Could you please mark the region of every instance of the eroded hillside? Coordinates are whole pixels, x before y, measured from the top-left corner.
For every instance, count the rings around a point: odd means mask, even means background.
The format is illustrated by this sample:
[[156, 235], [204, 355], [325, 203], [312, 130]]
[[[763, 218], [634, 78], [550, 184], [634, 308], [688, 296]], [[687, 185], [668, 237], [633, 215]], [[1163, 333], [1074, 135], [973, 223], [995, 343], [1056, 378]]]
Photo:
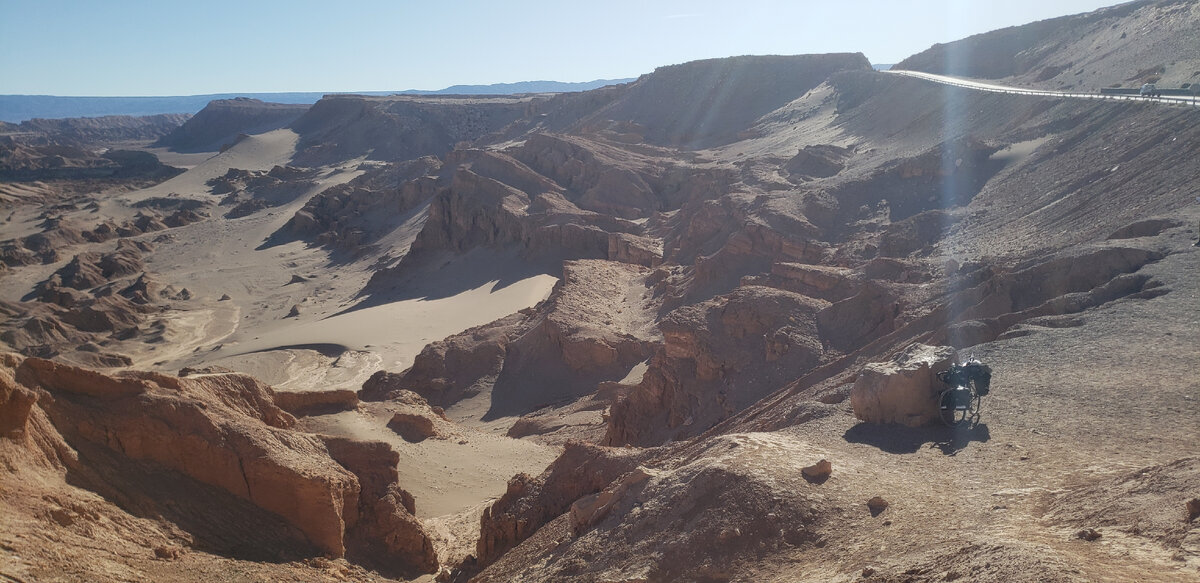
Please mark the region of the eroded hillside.
[[[6, 199], [1, 339], [11, 351], [0, 373], [4, 502], [1, 573], [24, 580], [421, 578], [460, 581], [1006, 581], [1193, 580], [1200, 572], [1199, 465], [1194, 450], [1200, 372], [1196, 176], [1200, 174], [1200, 115], [1189, 107], [989, 94], [873, 72], [862, 54], [717, 59], [661, 68], [628, 84], [563, 95], [328, 97], [301, 114], [258, 103], [220, 104], [182, 127], [210, 149], [182, 174], [147, 187], [69, 199]], [[864, 366], [909, 355], [915, 342], [974, 353], [996, 372], [980, 418], [954, 428], [861, 423], [848, 398]], [[1200, 23], [1193, 2], [1144, 2], [1008, 31], [961, 41], [1025, 68], [976, 74], [1018, 82], [1115, 29]], [[1183, 64], [1191, 54], [1155, 44]], [[908, 63], [936, 62], [938, 47]]]

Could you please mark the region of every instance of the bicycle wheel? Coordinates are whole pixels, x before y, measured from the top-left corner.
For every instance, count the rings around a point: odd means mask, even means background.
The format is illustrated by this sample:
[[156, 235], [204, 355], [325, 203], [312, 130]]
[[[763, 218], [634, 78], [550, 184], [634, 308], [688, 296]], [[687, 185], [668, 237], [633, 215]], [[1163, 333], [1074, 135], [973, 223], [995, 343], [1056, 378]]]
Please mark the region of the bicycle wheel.
[[946, 390], [941, 393], [938, 400], [941, 418], [944, 424], [951, 427], [956, 426], [964, 421], [971, 419], [976, 408], [976, 402], [977, 395], [968, 387], [955, 387]]

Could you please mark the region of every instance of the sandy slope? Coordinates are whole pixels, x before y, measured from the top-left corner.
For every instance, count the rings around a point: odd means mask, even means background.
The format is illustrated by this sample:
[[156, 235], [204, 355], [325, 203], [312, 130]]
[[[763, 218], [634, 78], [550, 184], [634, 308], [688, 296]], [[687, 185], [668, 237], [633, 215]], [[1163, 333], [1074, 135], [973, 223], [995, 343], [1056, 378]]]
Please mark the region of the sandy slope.
[[[402, 256], [424, 223], [425, 206], [412, 211], [381, 243], [375, 252], [349, 259], [331, 257], [330, 251], [296, 242], [267, 248], [263, 243], [316, 193], [359, 176], [356, 159], [318, 171], [314, 185], [286, 204], [240, 218], [208, 220], [141, 237], [155, 241], [153, 252], [146, 255], [146, 270], [160, 282], [189, 290], [193, 296], [154, 318], [165, 326], [159, 341], [135, 339], [119, 343], [119, 350], [133, 358], [135, 368], [174, 372], [185, 366], [216, 365], [252, 374], [284, 391], [358, 389], [366, 378], [379, 369], [403, 370], [425, 344], [504, 316], [546, 299], [558, 278], [538, 273], [508, 277], [519, 270], [514, 257], [476, 253], [451, 264], [402, 294], [404, 299], [357, 309], [359, 293], [373, 273], [381, 255]], [[558, 449], [466, 428], [449, 438], [409, 444], [386, 426], [391, 414], [386, 406], [364, 406], [358, 410], [304, 419], [305, 430], [390, 443], [401, 455], [401, 485], [414, 494], [421, 518], [437, 518], [440, 552], [460, 561], [474, 544], [472, 533], [483, 505], [503, 493], [509, 476], [521, 472], [536, 474], [558, 455]], [[122, 219], [136, 215], [135, 202], [161, 197], [187, 198], [216, 202], [207, 182], [231, 169], [266, 170], [290, 162], [299, 136], [287, 129], [248, 137], [221, 154], [168, 155], [170, 161], [188, 168], [187, 172], [153, 187], [101, 198], [98, 214], [79, 212], [85, 222], [98, 215]], [[16, 300], [66, 261], [44, 266], [28, 266], [3, 278], [4, 298]], [[36, 233], [36, 215], [14, 217], [15, 223]], [[113, 243], [77, 245], [67, 256], [90, 249], [110, 249]], [[464, 273], [480, 276], [472, 286], [459, 285]], [[214, 214], [225, 214], [223, 207], [209, 207]], [[300, 315], [287, 317], [294, 305]]]
[[503, 493], [508, 478], [519, 472], [538, 473], [558, 455], [558, 449], [541, 446], [532, 442], [491, 435], [467, 429], [446, 439], [431, 438], [416, 444], [407, 442], [385, 426], [391, 415], [387, 404], [376, 403], [364, 406], [356, 411], [306, 418], [303, 427], [311, 431], [362, 439], [388, 442], [401, 455], [400, 468], [401, 480], [405, 488], [413, 494], [417, 502], [417, 516], [425, 518], [459, 514]]

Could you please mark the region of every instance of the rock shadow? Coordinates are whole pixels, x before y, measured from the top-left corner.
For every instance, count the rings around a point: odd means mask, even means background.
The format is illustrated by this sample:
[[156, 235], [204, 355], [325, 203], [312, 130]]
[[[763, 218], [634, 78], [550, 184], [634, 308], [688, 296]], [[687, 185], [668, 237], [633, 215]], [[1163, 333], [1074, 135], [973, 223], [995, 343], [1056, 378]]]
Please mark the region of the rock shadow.
[[987, 424], [975, 422], [965, 422], [953, 427], [938, 426], [912, 427], [896, 424], [873, 424], [864, 422], [847, 429], [843, 437], [848, 442], [870, 445], [888, 453], [899, 454], [915, 453], [923, 447], [938, 448], [944, 455], [954, 455], [965, 448], [972, 442], [986, 442], [990, 440], [990, 434]]
[[311, 544], [301, 532], [278, 516], [220, 488], [199, 481], [151, 462], [132, 459], [104, 447], [78, 439], [69, 441], [79, 454], [80, 463], [67, 471], [68, 484], [96, 493], [131, 515], [141, 518], [166, 522], [187, 533], [186, 537], [172, 542], [196, 550], [234, 559], [260, 562], [283, 563], [321, 555], [321, 551]]
[[459, 256], [439, 257], [440, 261], [424, 261], [405, 268], [403, 272], [392, 277], [375, 278], [361, 291], [358, 302], [335, 315], [347, 313], [367, 308], [405, 300], [432, 300], [445, 299], [490, 284], [490, 291], [494, 292], [539, 275], [561, 276], [561, 260], [536, 260], [523, 258], [514, 250], [501, 251], [482, 249], [474, 249]]

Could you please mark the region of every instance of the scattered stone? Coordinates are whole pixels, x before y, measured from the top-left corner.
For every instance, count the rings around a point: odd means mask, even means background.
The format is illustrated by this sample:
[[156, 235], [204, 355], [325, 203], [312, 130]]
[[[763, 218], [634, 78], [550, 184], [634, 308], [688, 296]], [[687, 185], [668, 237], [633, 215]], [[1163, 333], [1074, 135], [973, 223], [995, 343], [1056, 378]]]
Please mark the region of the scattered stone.
[[297, 305], [293, 305], [289, 312], [284, 318], [298, 317], [300, 314], [300, 308], [299, 304], [295, 304]]
[[1094, 541], [1102, 537], [1101, 533], [1092, 528], [1088, 528], [1080, 530], [1076, 533], [1076, 537], [1089, 542]]
[[873, 567], [867, 566], [862, 569], [861, 576], [864, 578], [873, 576], [877, 572]]
[[158, 559], [167, 560], [177, 560], [181, 554], [181, 550], [180, 548], [167, 545], [161, 545], [154, 548], [155, 555]]
[[218, 301], [228, 301], [232, 299], [228, 294], [223, 294], [219, 299]]
[[876, 496], [867, 501], [867, 505], [872, 515], [873, 516], [877, 516], [888, 508], [889, 504], [886, 500], [879, 496]]
[[813, 465], [802, 468], [802, 474], [805, 479], [811, 482], [818, 483], [822, 483], [828, 479], [832, 471], [832, 464], [827, 460], [823, 459]]
[[428, 438], [439, 435], [431, 418], [411, 413], [397, 412], [387, 426], [407, 441], [413, 443], [421, 442]]
[[303, 276], [297, 274], [292, 276], [291, 280], [285, 285], [289, 285], [299, 283], [303, 283], [308, 280]]
[[59, 508], [60, 509], [54, 509], [50, 511], [50, 515], [53, 520], [61, 526], [65, 527], [70, 526], [75, 522], [73, 513], [68, 510]]
[[1190, 522], [1200, 517], [1200, 498], [1192, 498], [1186, 502], [1187, 517], [1187, 521]]

